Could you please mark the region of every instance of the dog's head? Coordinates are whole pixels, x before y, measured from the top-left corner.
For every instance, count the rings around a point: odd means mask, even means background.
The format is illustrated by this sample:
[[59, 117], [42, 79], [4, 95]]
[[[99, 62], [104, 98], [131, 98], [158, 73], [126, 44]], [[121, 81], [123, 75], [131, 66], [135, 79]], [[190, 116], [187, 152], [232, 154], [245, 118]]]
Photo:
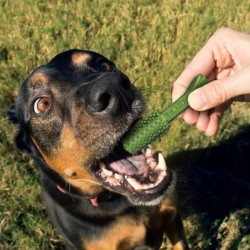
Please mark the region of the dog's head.
[[149, 148], [136, 155], [131, 155], [124, 150], [120, 142], [121, 138], [135, 121], [140, 118], [144, 110], [144, 102], [140, 93], [130, 81], [127, 76], [120, 72], [112, 62], [99, 54], [93, 52], [81, 50], [71, 50], [62, 53], [53, 58], [49, 63], [38, 68], [24, 81], [14, 106], [9, 113], [12, 121], [19, 124], [19, 132], [17, 136], [17, 146], [34, 156], [42, 158], [50, 168], [60, 175], [66, 182], [82, 190], [85, 194], [96, 195], [104, 188], [123, 195], [132, 203], [136, 205], [157, 205], [172, 188], [174, 182], [170, 172], [165, 168], [161, 155], [159, 162], [156, 156]]

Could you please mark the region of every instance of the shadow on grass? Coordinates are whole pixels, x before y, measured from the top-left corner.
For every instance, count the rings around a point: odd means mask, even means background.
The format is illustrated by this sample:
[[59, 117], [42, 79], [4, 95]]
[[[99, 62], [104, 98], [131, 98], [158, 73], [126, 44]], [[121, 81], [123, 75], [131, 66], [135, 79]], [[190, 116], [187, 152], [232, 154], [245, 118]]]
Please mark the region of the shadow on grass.
[[176, 170], [179, 174], [179, 181], [178, 186], [181, 205], [184, 216], [188, 217], [196, 214], [200, 225], [200, 229], [204, 231], [205, 238], [210, 238], [209, 246], [205, 249], [221, 249], [221, 241], [226, 240], [222, 237], [229, 237], [230, 230], [235, 230], [232, 220], [238, 221], [236, 227], [239, 226], [238, 235], [234, 236], [234, 239], [226, 239], [230, 242], [227, 247], [222, 249], [242, 249], [238, 247], [244, 236], [250, 235], [250, 163], [250, 126], [245, 126], [240, 128], [240, 132], [235, 136], [215, 146], [209, 148], [179, 152], [167, 158], [168, 166]]

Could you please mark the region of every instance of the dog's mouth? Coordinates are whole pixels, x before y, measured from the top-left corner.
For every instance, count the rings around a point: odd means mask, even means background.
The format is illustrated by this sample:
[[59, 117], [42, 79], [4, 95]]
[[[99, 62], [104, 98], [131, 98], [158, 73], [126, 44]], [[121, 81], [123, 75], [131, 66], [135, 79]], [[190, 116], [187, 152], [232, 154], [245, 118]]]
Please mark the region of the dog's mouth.
[[159, 203], [166, 195], [171, 193], [174, 186], [175, 179], [172, 173], [168, 169], [164, 158], [161, 153], [154, 153], [150, 147], [143, 149], [140, 153], [133, 155], [124, 150], [122, 146], [120, 145], [113, 150], [111, 154], [98, 162], [97, 170], [95, 172], [95, 176], [103, 183], [105, 187], [112, 191], [123, 194], [133, 203], [141, 205], [154, 205]]

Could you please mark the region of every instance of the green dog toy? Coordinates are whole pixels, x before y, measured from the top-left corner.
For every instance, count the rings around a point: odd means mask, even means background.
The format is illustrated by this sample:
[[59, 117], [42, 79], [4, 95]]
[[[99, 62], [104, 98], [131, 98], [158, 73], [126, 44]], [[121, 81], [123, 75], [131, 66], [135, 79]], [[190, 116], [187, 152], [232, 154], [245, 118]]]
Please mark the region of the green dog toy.
[[157, 110], [147, 115], [143, 119], [139, 120], [134, 126], [133, 125], [123, 139], [122, 143], [125, 150], [133, 154], [135, 154], [147, 146], [159, 137], [166, 131], [169, 122], [170, 122], [185, 110], [189, 107], [188, 101], [188, 97], [191, 92], [200, 87], [201, 87], [209, 82], [207, 78], [200, 74], [199, 73], [192, 81], [184, 94], [167, 108], [161, 112], [157, 111]]

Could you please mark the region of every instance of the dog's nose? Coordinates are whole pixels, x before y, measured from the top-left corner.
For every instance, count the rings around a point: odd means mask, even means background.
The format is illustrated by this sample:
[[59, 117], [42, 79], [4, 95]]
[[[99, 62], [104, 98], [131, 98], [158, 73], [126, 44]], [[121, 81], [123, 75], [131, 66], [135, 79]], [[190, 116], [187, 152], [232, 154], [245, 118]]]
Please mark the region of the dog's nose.
[[116, 115], [120, 112], [126, 111], [130, 108], [133, 98], [133, 92], [131, 89], [131, 84], [128, 78], [124, 75], [120, 73], [108, 73], [103, 75], [96, 80], [92, 83], [87, 94], [85, 97], [85, 103], [87, 110], [89, 113], [105, 115]]

